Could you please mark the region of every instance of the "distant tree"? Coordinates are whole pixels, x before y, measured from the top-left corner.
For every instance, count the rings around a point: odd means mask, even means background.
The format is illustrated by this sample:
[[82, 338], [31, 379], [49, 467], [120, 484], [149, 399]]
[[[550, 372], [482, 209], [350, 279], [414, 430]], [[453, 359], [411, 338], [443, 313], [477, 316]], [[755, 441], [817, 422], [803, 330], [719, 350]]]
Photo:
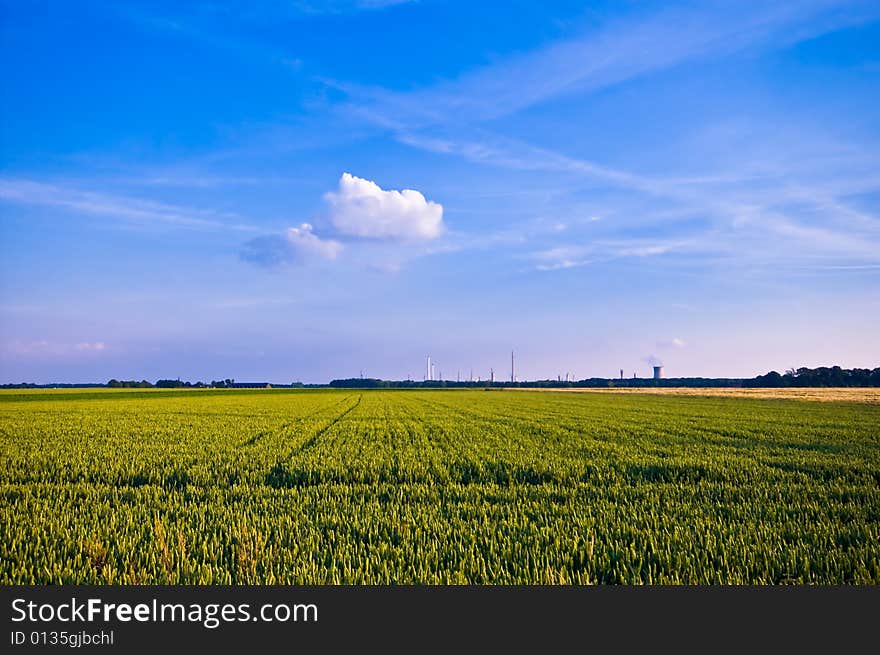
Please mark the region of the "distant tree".
[[160, 388], [180, 388], [186, 386], [187, 383], [182, 382], [178, 379], [161, 379], [156, 381], [155, 387]]

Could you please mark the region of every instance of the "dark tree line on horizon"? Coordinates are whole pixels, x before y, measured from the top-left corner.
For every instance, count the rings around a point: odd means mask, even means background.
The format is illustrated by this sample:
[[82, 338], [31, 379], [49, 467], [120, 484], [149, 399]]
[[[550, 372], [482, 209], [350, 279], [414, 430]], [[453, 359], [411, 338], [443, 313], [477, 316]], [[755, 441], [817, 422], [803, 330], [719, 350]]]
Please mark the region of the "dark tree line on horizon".
[[342, 388], [446, 388], [493, 387], [570, 388], [687, 387], [748, 387], [880, 387], [880, 367], [873, 369], [843, 369], [838, 366], [828, 367], [788, 369], [783, 375], [775, 371], [752, 378], [706, 378], [700, 377], [655, 379], [651, 378], [591, 378], [575, 381], [544, 380], [511, 382], [507, 381], [495, 381], [463, 382], [444, 380], [422, 381], [396, 381], [367, 378], [336, 379], [329, 383], [329, 387]]
[[789, 369], [784, 374], [774, 371], [751, 378], [706, 378], [700, 377], [655, 379], [651, 378], [590, 378], [577, 381], [540, 380], [532, 381], [495, 381], [461, 382], [445, 380], [420, 381], [404, 380], [400, 381], [365, 378], [334, 379], [328, 384], [305, 384], [298, 382], [285, 385], [262, 383], [236, 383], [234, 379], [213, 380], [209, 383], [182, 381], [178, 379], [160, 379], [155, 382], [111, 379], [106, 383], [73, 384], [69, 383], [41, 384], [28, 383], [0, 384], [0, 388], [11, 389], [36, 388], [86, 388], [95, 387], [118, 388], [237, 388], [270, 386], [280, 388], [492, 388], [519, 387], [544, 388], [683, 387], [736, 387], [747, 388], [770, 387], [880, 387], [880, 367], [872, 369], [861, 368], [845, 369], [838, 366], [826, 367]]
[[205, 383], [201, 381], [193, 383], [186, 381], [182, 381], [179, 379], [159, 379], [154, 383], [144, 380], [139, 382], [132, 380], [120, 380], [112, 379], [105, 385], [109, 388], [216, 388], [232, 388], [235, 384], [235, 379], [213, 380], [209, 383]]
[[743, 386], [748, 387], [873, 387], [880, 386], [880, 367], [872, 369], [844, 369], [838, 366], [831, 367], [820, 367], [813, 369], [803, 367], [796, 369], [790, 369], [784, 374], [773, 371], [749, 380], [745, 380]]

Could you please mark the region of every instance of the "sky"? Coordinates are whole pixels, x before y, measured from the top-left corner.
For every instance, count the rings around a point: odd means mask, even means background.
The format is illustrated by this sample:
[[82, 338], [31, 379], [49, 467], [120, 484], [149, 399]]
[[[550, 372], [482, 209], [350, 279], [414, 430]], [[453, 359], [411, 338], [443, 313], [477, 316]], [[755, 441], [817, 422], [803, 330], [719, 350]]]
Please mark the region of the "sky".
[[880, 2], [871, 1], [713, 2], [463, 2], [436, 0], [315, 0], [155, 2], [0, 0], [0, 382], [102, 382], [111, 378], [312, 382], [357, 376], [421, 380], [429, 354], [445, 379], [510, 378], [510, 350], [516, 351], [518, 379], [650, 376], [652, 364], [663, 363], [666, 376], [746, 377], [803, 366], [880, 367]]

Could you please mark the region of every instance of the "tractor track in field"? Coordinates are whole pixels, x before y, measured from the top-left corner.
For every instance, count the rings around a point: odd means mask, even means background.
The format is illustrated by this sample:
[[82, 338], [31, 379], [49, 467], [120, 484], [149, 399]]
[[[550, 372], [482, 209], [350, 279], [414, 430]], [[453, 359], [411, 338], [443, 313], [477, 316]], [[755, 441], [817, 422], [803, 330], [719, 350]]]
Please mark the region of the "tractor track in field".
[[[362, 401], [363, 395], [359, 394], [354, 404], [337, 416], [329, 423], [325, 426], [321, 428], [314, 434], [297, 448], [292, 451], [291, 455], [307, 451], [311, 449], [325, 433], [341, 421], [358, 407]], [[350, 396], [345, 397], [350, 399]]]
[[327, 405], [307, 414], [295, 418], [283, 424], [279, 428], [265, 430], [256, 434], [238, 446], [245, 447], [253, 446], [266, 437], [279, 435], [294, 425], [300, 424], [330, 409], [331, 410], [342, 404], [352, 396], [348, 395], [335, 403]]

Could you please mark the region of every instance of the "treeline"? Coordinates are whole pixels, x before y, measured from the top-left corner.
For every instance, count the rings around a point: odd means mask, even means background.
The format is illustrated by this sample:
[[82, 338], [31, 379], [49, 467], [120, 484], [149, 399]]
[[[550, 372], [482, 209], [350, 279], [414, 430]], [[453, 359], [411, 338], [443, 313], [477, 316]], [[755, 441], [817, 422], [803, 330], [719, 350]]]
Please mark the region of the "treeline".
[[844, 369], [838, 366], [826, 367], [789, 369], [784, 374], [774, 371], [751, 378], [706, 378], [700, 377], [655, 379], [651, 378], [591, 378], [574, 381], [544, 380], [511, 382], [507, 381], [456, 381], [444, 380], [422, 381], [404, 380], [400, 381], [365, 378], [334, 379], [328, 385], [294, 382], [286, 385], [257, 382], [253, 383], [237, 383], [234, 379], [212, 380], [209, 384], [201, 381], [193, 383], [176, 379], [160, 379], [155, 382], [111, 379], [105, 384], [36, 384], [32, 383], [0, 384], [0, 389], [77, 388], [103, 387], [116, 388], [324, 388], [500, 388], [518, 387], [541, 388], [689, 387], [880, 387], [880, 367], [872, 369]]
[[[327, 386], [325, 385], [306, 385], [301, 382], [294, 382], [286, 385], [282, 384], [272, 384], [265, 382], [237, 382], [231, 378], [220, 380], [213, 380], [209, 383], [199, 381], [195, 382], [185, 381], [178, 379], [160, 379], [153, 383], [146, 380], [141, 381], [112, 379], [104, 385], [92, 385], [96, 386], [105, 386], [109, 388], [266, 388], [270, 387], [289, 388]], [[54, 386], [52, 385], [39, 385], [43, 386]]]
[[236, 383], [234, 379], [230, 378], [221, 380], [213, 380], [209, 383], [198, 381], [194, 383], [177, 379], [160, 379], [153, 383], [146, 380], [139, 381], [129, 380], [120, 380], [112, 379], [105, 385], [109, 388], [231, 388], [254, 387], [262, 387], [269, 386], [268, 383]]
[[783, 375], [775, 371], [752, 378], [707, 378], [699, 377], [654, 379], [650, 378], [591, 378], [574, 381], [544, 380], [511, 382], [507, 381], [467, 381], [463, 382], [444, 380], [422, 381], [398, 381], [364, 378], [335, 379], [329, 383], [329, 387], [342, 388], [506, 388], [517, 387], [540, 388], [603, 388], [658, 387], [728, 388], [745, 387], [880, 387], [880, 367], [873, 369], [844, 369], [838, 366], [829, 367], [788, 369]]
[[0, 384], [0, 389], [32, 389], [55, 388], [98, 388], [107, 386], [101, 383], [61, 383], [41, 384], [21, 382], [23, 383], [8, 383]]
[[784, 374], [773, 371], [761, 376], [744, 381], [743, 386], [751, 387], [880, 387], [880, 367], [873, 369], [843, 369], [839, 366], [827, 367], [790, 369]]
[[208, 388], [214, 384], [209, 385], [200, 381], [195, 383], [187, 381], [182, 381], [178, 379], [162, 379], [158, 380], [154, 383], [144, 380], [139, 381], [133, 380], [122, 380], [112, 379], [107, 382], [105, 386], [109, 388]]
[[640, 378], [611, 379], [607, 378], [592, 378], [574, 381], [543, 380], [510, 382], [497, 380], [493, 382], [487, 380], [477, 381], [434, 380], [430, 381], [416, 381], [408, 380], [400, 381], [371, 378], [333, 379], [328, 386], [332, 388], [402, 388], [524, 388], [591, 388], [634, 387], [738, 387], [743, 386], [743, 379], [713, 378], [664, 378], [659, 380]]

